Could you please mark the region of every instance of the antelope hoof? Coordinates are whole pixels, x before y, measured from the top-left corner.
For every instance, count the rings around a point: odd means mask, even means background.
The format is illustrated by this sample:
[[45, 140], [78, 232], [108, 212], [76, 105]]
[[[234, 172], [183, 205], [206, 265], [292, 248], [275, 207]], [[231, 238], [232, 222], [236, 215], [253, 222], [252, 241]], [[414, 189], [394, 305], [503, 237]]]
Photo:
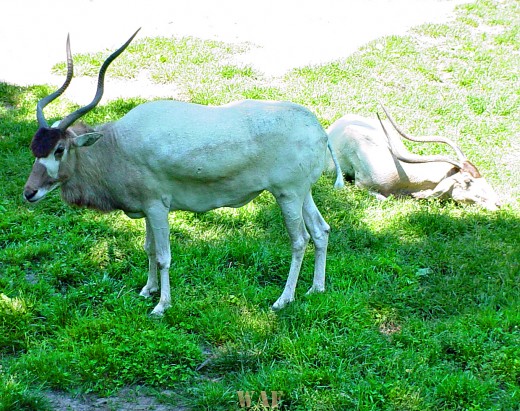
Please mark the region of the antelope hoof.
[[170, 306], [170, 304], [165, 304], [159, 303], [150, 314], [152, 316], [158, 317], [162, 317], [164, 313]]
[[151, 297], [153, 293], [157, 292], [159, 290], [158, 287], [152, 287], [144, 286], [139, 295], [145, 298], [149, 298]]
[[323, 286], [314, 286], [314, 285], [307, 291], [306, 295], [310, 295], [316, 293], [322, 293], [325, 291], [325, 287]]
[[272, 310], [276, 311], [281, 309], [291, 302], [294, 301], [294, 298], [286, 298], [282, 296], [272, 305]]

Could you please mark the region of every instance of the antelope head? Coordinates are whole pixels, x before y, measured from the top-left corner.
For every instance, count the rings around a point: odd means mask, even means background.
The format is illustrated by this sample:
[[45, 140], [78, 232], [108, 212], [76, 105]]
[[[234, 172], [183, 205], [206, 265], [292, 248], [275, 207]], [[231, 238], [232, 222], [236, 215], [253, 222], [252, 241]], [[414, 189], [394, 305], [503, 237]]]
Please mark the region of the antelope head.
[[85, 147], [93, 144], [102, 137], [101, 133], [87, 127], [72, 127], [76, 121], [96, 107], [102, 97], [104, 89], [104, 77], [108, 67], [127, 47], [136, 35], [140, 29], [132, 35], [128, 41], [105, 60], [99, 72], [97, 90], [92, 102], [68, 115], [60, 121], [50, 126], [44, 116], [43, 109], [51, 102], [63, 94], [71, 82], [73, 75], [73, 62], [70, 47], [70, 38], [67, 37], [66, 49], [67, 57], [67, 73], [65, 81], [61, 87], [53, 93], [40, 100], [37, 105], [36, 114], [39, 127], [32, 140], [30, 147], [35, 159], [30, 175], [25, 185], [23, 194], [25, 199], [30, 202], [37, 202], [43, 198], [51, 191], [68, 179], [67, 167], [62, 166], [72, 159], [71, 152], [79, 147]]
[[428, 163], [435, 162], [444, 162], [452, 164], [454, 167], [438, 185], [434, 190], [428, 190], [414, 194], [415, 198], [436, 197], [451, 197], [457, 202], [477, 204], [491, 211], [497, 210], [500, 206], [500, 202], [498, 196], [495, 191], [480, 173], [476, 167], [466, 157], [460, 148], [450, 139], [443, 137], [431, 137], [427, 136], [417, 137], [413, 137], [403, 132], [397, 125], [383, 105], [382, 107], [388, 119], [399, 135], [411, 141], [418, 142], [437, 142], [447, 144], [456, 152], [457, 160], [443, 155], [417, 155], [400, 149], [393, 139], [392, 135], [388, 133], [378, 114], [378, 117], [389, 144], [390, 149], [394, 157], [399, 160], [408, 163], [422, 164], [427, 169]]

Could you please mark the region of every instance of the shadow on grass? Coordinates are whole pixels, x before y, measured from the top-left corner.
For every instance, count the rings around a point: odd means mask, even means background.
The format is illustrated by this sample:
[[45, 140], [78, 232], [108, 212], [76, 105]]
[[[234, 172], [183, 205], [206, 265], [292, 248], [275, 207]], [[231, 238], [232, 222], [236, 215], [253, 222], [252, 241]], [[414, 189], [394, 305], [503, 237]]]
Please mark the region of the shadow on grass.
[[[447, 315], [485, 304], [494, 304], [497, 308], [508, 303], [508, 295], [500, 290], [518, 282], [518, 245], [515, 239], [520, 238], [519, 220], [515, 213], [505, 211], [494, 214], [468, 213], [456, 218], [439, 207], [412, 211], [388, 224], [381, 220], [387, 228], [376, 231], [364, 223], [366, 208], [374, 206], [366, 195], [357, 191], [336, 192], [331, 189], [331, 181], [322, 178], [314, 190], [317, 205], [332, 228], [329, 249], [329, 276], [333, 287], [346, 287], [367, 282], [375, 305], [387, 304], [425, 316]], [[43, 87], [23, 88], [0, 83], [3, 109], [0, 129], [2, 154], [2, 179], [6, 182], [0, 204], [7, 211], [2, 218], [5, 233], [1, 241], [7, 251], [7, 258], [0, 258], [0, 266], [6, 271], [19, 272], [13, 265], [23, 266], [26, 277], [39, 271], [57, 280], [57, 287], [77, 285], [87, 280], [89, 276], [100, 270], [117, 279], [123, 279], [128, 272], [137, 273], [146, 270], [146, 257], [141, 248], [144, 232], [142, 224], [122, 223], [120, 217], [98, 217], [94, 213], [70, 208], [62, 204], [55, 195], [33, 208], [22, 203], [20, 192], [30, 168], [31, 156], [28, 150], [20, 147], [27, 146], [36, 125], [23, 110], [23, 97], [29, 95], [36, 100], [50, 91]], [[290, 244], [277, 206], [271, 196], [262, 196], [245, 212], [212, 212], [204, 214], [177, 213], [182, 217], [172, 216], [172, 275], [178, 283], [194, 284], [200, 281], [207, 285], [215, 273], [243, 271], [255, 276], [254, 284], [283, 286], [290, 261]], [[141, 101], [117, 101], [98, 108], [93, 118], [120, 117]], [[312, 273], [312, 256], [308, 255], [304, 262], [302, 282], [308, 286]]]
[[419, 210], [397, 221], [390, 227], [390, 231], [405, 230], [410, 233], [409, 239], [392, 244], [398, 251], [397, 261], [403, 268], [401, 273], [388, 275], [372, 297], [377, 304], [389, 304], [404, 312], [432, 319], [468, 313], [475, 310], [486, 309], [498, 310], [518, 303], [520, 276], [520, 242], [520, 220], [514, 212], [504, 211], [493, 214], [487, 213], [464, 213], [465, 215], [455, 217], [441, 210], [437, 213], [432, 213], [426, 210]]

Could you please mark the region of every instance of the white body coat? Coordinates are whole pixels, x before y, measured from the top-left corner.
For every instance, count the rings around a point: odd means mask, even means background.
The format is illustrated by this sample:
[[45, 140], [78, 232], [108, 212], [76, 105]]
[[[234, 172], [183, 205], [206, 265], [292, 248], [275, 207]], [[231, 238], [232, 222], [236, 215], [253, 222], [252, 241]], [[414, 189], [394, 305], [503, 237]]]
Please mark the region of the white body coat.
[[[122, 209], [129, 217], [146, 219], [146, 235], [145, 248], [149, 258], [149, 276], [141, 295], [148, 296], [159, 289], [158, 272], [161, 284], [161, 298], [153, 313], [161, 315], [171, 302], [169, 278], [170, 256], [168, 213], [174, 210], [205, 211], [221, 207], [239, 207], [249, 202], [265, 190], [271, 192], [280, 206], [292, 244], [292, 261], [285, 289], [272, 308], [280, 308], [294, 299], [295, 288], [307, 243], [311, 236], [315, 245], [315, 268], [313, 284], [310, 291], [324, 291], [325, 265], [329, 228], [316, 207], [311, 194], [311, 188], [325, 168], [328, 141], [327, 135], [314, 115], [302, 106], [286, 102], [244, 101], [217, 107], [211, 107], [172, 101], [155, 101], [138, 106], [116, 122], [79, 135], [75, 125], [67, 130], [65, 139], [56, 145], [65, 149], [58, 159], [56, 148], [45, 158], [37, 158], [25, 188], [27, 201], [37, 201], [53, 188], [61, 185], [62, 197], [69, 203], [107, 211]], [[59, 168], [57, 179], [43, 171]]]
[[[443, 161], [410, 163], [398, 160], [392, 151], [388, 139], [391, 138], [394, 146], [400, 154], [409, 152], [389, 122], [383, 122], [388, 133], [387, 139], [379, 120], [349, 114], [340, 118], [327, 129], [330, 143], [345, 175], [354, 180], [357, 186], [369, 189], [378, 199], [383, 199], [390, 195], [410, 195], [416, 198], [440, 197], [453, 199], [460, 202], [476, 203], [490, 210], [496, 210], [499, 204], [498, 197], [490, 185], [481, 176], [475, 177], [451, 164]], [[327, 169], [333, 171], [334, 165], [330, 156]]]

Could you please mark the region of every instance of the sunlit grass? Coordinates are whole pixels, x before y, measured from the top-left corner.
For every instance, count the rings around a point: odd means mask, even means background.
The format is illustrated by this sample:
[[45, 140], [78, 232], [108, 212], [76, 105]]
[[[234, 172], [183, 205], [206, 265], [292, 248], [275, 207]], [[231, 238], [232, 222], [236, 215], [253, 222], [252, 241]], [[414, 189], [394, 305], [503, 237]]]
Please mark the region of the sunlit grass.
[[[276, 79], [267, 79], [250, 68], [234, 66], [233, 57], [248, 47], [193, 39], [145, 39], [130, 47], [111, 67], [109, 75], [133, 78], [144, 73], [155, 81], [179, 84], [183, 100], [206, 104], [219, 104], [242, 98], [283, 99], [302, 103], [317, 114], [324, 127], [348, 112], [374, 116], [382, 99], [409, 133], [453, 137], [506, 201], [504, 207], [496, 213], [454, 203], [391, 198], [383, 203], [350, 184], [343, 190], [332, 190], [333, 178], [324, 175], [314, 187], [314, 199], [331, 228], [325, 293], [305, 296], [312, 282], [313, 250], [309, 246], [293, 303], [277, 313], [269, 309], [283, 289], [290, 261], [290, 247], [278, 206], [268, 192], [241, 209], [222, 209], [202, 214], [179, 212], [170, 215], [172, 257], [172, 307], [160, 320], [147, 316], [158, 301], [137, 296], [146, 279], [148, 263], [144, 249], [144, 223], [119, 214], [100, 214], [63, 205], [57, 191], [35, 207], [22, 202], [21, 191], [33, 160], [27, 147], [37, 125], [33, 114], [36, 101], [51, 91], [46, 85], [24, 88], [0, 83], [0, 341], [0, 410], [50, 410], [42, 395], [48, 389], [108, 395], [127, 385], [141, 385], [166, 390], [159, 398], [176, 406], [179, 396], [195, 410], [234, 410], [238, 408], [237, 390], [283, 391], [283, 408], [294, 410], [515, 410], [520, 400], [519, 232], [520, 228], [519, 121], [519, 62], [517, 29], [518, 1], [482, 1], [460, 6], [454, 22], [417, 27], [407, 36], [389, 36], [370, 43], [349, 58], [321, 66], [300, 68]], [[144, 99], [115, 100], [89, 113], [85, 120], [92, 124], [118, 119]], [[95, 75], [106, 52], [78, 58], [78, 75]], [[63, 98], [47, 107], [48, 119], [57, 119], [76, 107]], [[439, 146], [428, 146], [422, 152], [440, 150]]]

